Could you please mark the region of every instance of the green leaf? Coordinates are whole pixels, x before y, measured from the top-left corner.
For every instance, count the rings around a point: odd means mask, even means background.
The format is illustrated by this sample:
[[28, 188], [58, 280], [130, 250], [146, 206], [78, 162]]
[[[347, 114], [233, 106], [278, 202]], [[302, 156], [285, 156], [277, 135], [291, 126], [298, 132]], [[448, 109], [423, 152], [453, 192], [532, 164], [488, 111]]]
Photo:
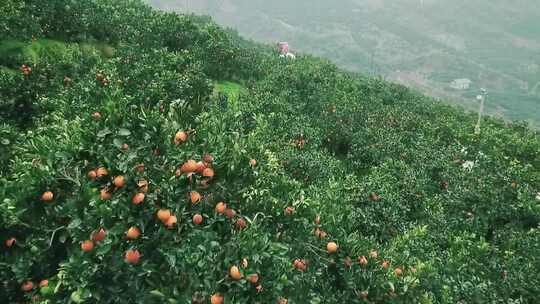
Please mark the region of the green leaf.
[[112, 132], [109, 128], [105, 128], [105, 129], [100, 130], [97, 135], [98, 138], [103, 138], [108, 135], [112, 133]]
[[118, 131], [118, 135], [123, 136], [127, 136], [131, 135], [131, 133], [128, 129], [122, 128], [121, 127]]

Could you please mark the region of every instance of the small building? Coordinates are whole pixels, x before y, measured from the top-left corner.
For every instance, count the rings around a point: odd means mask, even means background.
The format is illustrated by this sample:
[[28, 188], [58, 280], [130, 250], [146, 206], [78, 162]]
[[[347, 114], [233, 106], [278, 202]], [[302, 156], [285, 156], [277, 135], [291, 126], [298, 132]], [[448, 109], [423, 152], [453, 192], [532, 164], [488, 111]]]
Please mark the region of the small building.
[[471, 79], [463, 78], [461, 79], [457, 79], [453, 80], [450, 84], [450, 87], [457, 90], [465, 90], [469, 89], [472, 83]]

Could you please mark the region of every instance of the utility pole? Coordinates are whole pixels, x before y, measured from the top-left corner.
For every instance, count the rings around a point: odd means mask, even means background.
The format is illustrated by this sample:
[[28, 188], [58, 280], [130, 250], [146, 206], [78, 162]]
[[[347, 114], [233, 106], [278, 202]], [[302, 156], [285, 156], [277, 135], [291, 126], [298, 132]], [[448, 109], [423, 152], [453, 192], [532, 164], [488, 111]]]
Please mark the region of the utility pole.
[[484, 104], [487, 99], [488, 95], [487, 90], [483, 88], [481, 88], [481, 95], [479, 95], [478, 94], [477, 99], [480, 103], [480, 105], [478, 115], [478, 119], [477, 123], [475, 127], [475, 134], [480, 134], [481, 120], [483, 114], [484, 108]]

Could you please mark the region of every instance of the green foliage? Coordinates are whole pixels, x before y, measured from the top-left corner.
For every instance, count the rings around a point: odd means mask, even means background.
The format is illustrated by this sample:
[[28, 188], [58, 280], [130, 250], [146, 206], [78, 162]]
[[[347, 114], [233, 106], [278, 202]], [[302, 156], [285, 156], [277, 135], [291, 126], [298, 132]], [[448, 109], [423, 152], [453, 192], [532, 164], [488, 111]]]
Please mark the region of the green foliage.
[[[303, 56], [295, 60], [280, 59], [272, 52], [228, 34], [203, 18], [155, 12], [136, 1], [95, 0], [69, 4], [74, 16], [89, 16], [87, 9], [95, 7], [95, 20], [116, 24], [117, 30], [86, 26], [87, 20], [55, 20], [54, 32], [67, 42], [40, 39], [27, 45], [21, 36], [2, 44], [0, 51], [15, 55], [0, 71], [1, 115], [0, 136], [0, 229], [2, 252], [0, 256], [0, 298], [6, 302], [79, 303], [208, 303], [212, 294], [221, 293], [227, 303], [275, 303], [282, 297], [293, 303], [479, 303], [534, 302], [538, 294], [540, 261], [540, 208], [536, 196], [540, 188], [540, 136], [525, 126], [485, 118], [481, 135], [474, 134], [475, 117], [397, 85], [340, 71], [326, 60]], [[69, 2], [55, 1], [41, 5], [35, 16], [43, 22], [56, 15], [53, 11]], [[200, 171], [189, 175], [179, 169], [189, 159], [213, 169], [214, 176]], [[102, 227], [107, 233], [90, 251], [83, 251], [81, 245]], [[169, 209], [178, 221], [167, 226], [156, 217], [159, 209]], [[215, 211], [215, 205], [222, 201], [237, 213], [230, 218]], [[49, 286], [23, 291], [20, 287], [29, 280], [35, 285], [47, 278]], [[126, 251], [137, 250], [142, 254], [137, 264], [126, 263]], [[131, 241], [125, 237], [129, 227], [139, 227], [142, 236]], [[232, 265], [239, 266], [243, 279], [234, 281], [228, 273]], [[103, 166], [109, 173], [94, 179], [91, 174]], [[326, 252], [330, 240], [340, 245], [336, 253]], [[251, 273], [260, 275], [256, 285], [245, 280]], [[144, 192], [144, 202], [135, 205], [133, 197]], [[199, 202], [191, 203], [192, 191], [202, 194]], [[197, 226], [191, 217], [201, 214], [204, 221]], [[124, 176], [124, 186], [113, 183], [116, 176]], [[54, 193], [51, 201], [42, 195], [47, 191]], [[237, 220], [244, 220], [246, 228], [240, 230]], [[153, 30], [140, 32], [141, 23]], [[368, 260], [364, 266], [358, 260], [362, 255]], [[73, 43], [83, 36], [91, 40]], [[188, 139], [176, 135], [185, 130]]]

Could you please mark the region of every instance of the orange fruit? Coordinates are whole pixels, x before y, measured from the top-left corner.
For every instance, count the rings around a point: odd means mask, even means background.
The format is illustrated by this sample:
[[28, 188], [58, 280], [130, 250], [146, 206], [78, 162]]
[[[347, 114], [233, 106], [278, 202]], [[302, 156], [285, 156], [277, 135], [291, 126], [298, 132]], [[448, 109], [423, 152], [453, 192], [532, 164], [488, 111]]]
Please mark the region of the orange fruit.
[[101, 113], [99, 112], [94, 112], [92, 115], [93, 118], [96, 119], [96, 120], [101, 118]]
[[235, 223], [235, 225], [238, 230], [242, 230], [246, 228], [247, 224], [245, 220], [243, 218], [239, 218]]
[[253, 284], [257, 284], [257, 283], [259, 279], [259, 278], [258, 274], [252, 274], [248, 276], [248, 281]]
[[87, 240], [81, 243], [81, 248], [84, 252], [88, 252], [90, 251], [94, 248], [94, 244], [91, 240]]
[[195, 214], [192, 219], [192, 220], [195, 225], [199, 225], [203, 222], [203, 218], [202, 215], [198, 214]]
[[168, 227], [166, 228], [172, 228], [177, 222], [177, 217], [173, 215], [171, 215], [167, 221], [167, 222], [163, 223]]
[[139, 164], [135, 166], [135, 170], [140, 173], [143, 173], [145, 170], [145, 166], [142, 162], [141, 164]]
[[97, 172], [96, 170], [93, 170], [89, 171], [87, 175], [89, 179], [94, 180], [97, 178]]
[[129, 149], [129, 145], [127, 143], [123, 143], [125, 144], [122, 144], [121, 148], [123, 149], [121, 150], [128, 150]]
[[51, 191], [47, 191], [42, 194], [41, 199], [44, 201], [49, 202], [53, 200], [54, 195]]
[[198, 174], [202, 174], [203, 172], [206, 168], [205, 164], [203, 162], [199, 161], [198, 163], [197, 161], [197, 166], [196, 171]]
[[28, 281], [24, 282], [21, 286], [21, 290], [25, 292], [29, 292], [30, 291], [34, 288], [34, 284], [30, 281]]
[[306, 270], [306, 265], [305, 261], [299, 259], [295, 259], [293, 263], [294, 268], [302, 272]]
[[394, 272], [396, 276], [400, 276], [403, 272], [401, 268], [397, 267], [399, 268], [395, 268]]
[[363, 266], [364, 266], [368, 264], [368, 260], [367, 259], [365, 256], [362, 256], [358, 258], [359, 264]]
[[295, 210], [295, 208], [290, 206], [288, 207], [286, 207], [284, 211], [284, 214], [288, 216], [293, 214]]
[[212, 178], [214, 175], [214, 170], [211, 168], [207, 168], [203, 170], [202, 174], [204, 177], [208, 177]]
[[41, 280], [39, 283], [39, 287], [43, 287], [48, 286], [49, 282], [48, 280], [44, 279], [45, 280]]
[[180, 167], [180, 171], [183, 173], [187, 173], [196, 172], [197, 168], [197, 162], [194, 160], [191, 159], [187, 161]]
[[285, 298], [281, 298], [278, 300], [278, 304], [288, 304], [288, 300]]
[[227, 218], [231, 219], [235, 217], [236, 213], [236, 211], [232, 209], [226, 209], [225, 212], [225, 216], [226, 214]]
[[137, 239], [140, 235], [141, 233], [139, 228], [135, 227], [130, 227], [126, 233], [127, 240], [128, 239], [133, 240]]
[[206, 163], [212, 163], [214, 161], [214, 157], [213, 156], [209, 154], [205, 154], [203, 157], [203, 161]]
[[387, 260], [384, 260], [381, 265], [384, 269], [385, 269], [389, 268], [390, 264]]
[[100, 192], [100, 199], [103, 200], [110, 200], [112, 197], [111, 193], [108, 192], [107, 189], [102, 189]]
[[316, 225], [320, 225], [321, 221], [320, 217], [321, 216], [317, 215], [314, 221], [314, 222]]
[[249, 162], [250, 166], [255, 167], [257, 165], [257, 161], [255, 159], [251, 159]]
[[212, 294], [210, 301], [211, 299], [211, 304], [222, 304], [224, 300], [223, 296], [221, 294], [217, 293], [213, 295]]
[[227, 206], [224, 202], [220, 202], [216, 204], [215, 208], [215, 212], [219, 214], [223, 214], [225, 211]]
[[12, 247], [16, 242], [16, 239], [13, 237], [10, 238], [5, 241], [5, 245], [8, 247]]
[[229, 272], [230, 277], [235, 280], [239, 280], [243, 277], [242, 276], [240, 272], [238, 267], [236, 266], [231, 266]]
[[125, 253], [125, 262], [130, 264], [134, 264], [138, 263], [141, 255], [140, 254], [138, 250], [127, 250]]
[[181, 143], [186, 141], [188, 138], [188, 134], [186, 132], [182, 131], [178, 131], [175, 135], [174, 141], [177, 145]]
[[120, 188], [124, 186], [125, 184], [125, 178], [122, 176], [118, 176], [114, 178], [113, 183], [117, 188]]
[[97, 242], [101, 241], [105, 238], [106, 234], [106, 231], [102, 228], [101, 227], [98, 231], [94, 231], [91, 235], [91, 240], [95, 242]]
[[334, 242], [329, 242], [327, 245], [327, 252], [329, 253], [333, 253], [337, 252], [338, 248], [338, 245]]
[[144, 201], [145, 195], [144, 193], [138, 193], [133, 196], [132, 201], [133, 204], [138, 205], [142, 203]]
[[97, 177], [100, 178], [104, 176], [107, 176], [108, 174], [108, 170], [106, 168], [102, 167], [101, 167], [96, 170]]
[[243, 258], [242, 262], [242, 266], [243, 268], [247, 268], [249, 264], [247, 258]]
[[192, 191], [191, 193], [190, 191], [190, 199], [193, 204], [194, 204], [198, 203], [201, 199], [201, 195], [197, 192], [196, 191]]
[[166, 223], [171, 216], [171, 212], [169, 210], [165, 209], [161, 209], [157, 212], [157, 216], [160, 221], [164, 223]]

